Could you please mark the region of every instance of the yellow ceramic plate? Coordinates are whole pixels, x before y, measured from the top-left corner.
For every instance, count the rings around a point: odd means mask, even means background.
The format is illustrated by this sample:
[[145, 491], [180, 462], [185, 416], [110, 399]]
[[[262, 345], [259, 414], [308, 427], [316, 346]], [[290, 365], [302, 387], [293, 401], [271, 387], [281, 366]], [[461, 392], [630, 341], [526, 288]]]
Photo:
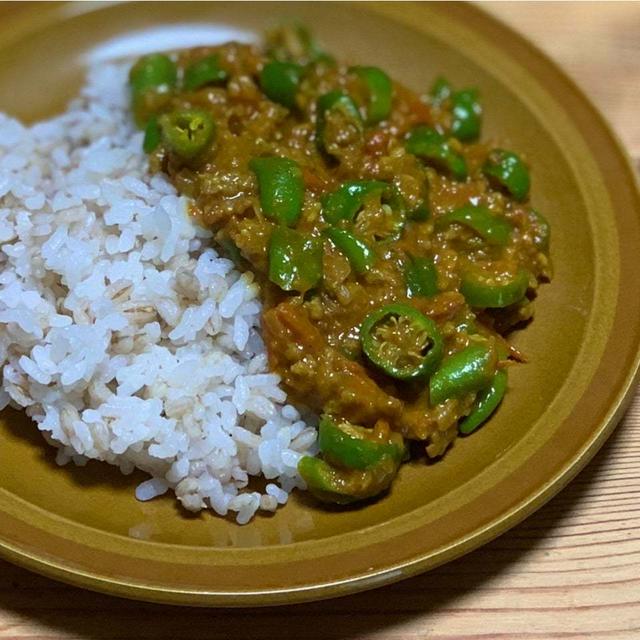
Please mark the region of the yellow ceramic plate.
[[0, 420], [0, 551], [4, 557], [56, 578], [111, 593], [156, 601], [205, 605], [247, 605], [284, 603], [335, 596], [384, 584], [423, 571], [469, 551], [511, 527], [563, 487], [593, 455], [614, 427], [631, 392], [638, 364], [640, 303], [640, 204], [631, 166], [602, 118], [563, 73], [524, 40], [473, 7], [457, 4], [382, 4], [198, 3], [110, 4], [78, 3], [13, 9], [0, 22], [0, 109], [30, 120], [56, 113], [74, 95], [89, 60], [207, 41], [257, 37], [264, 27], [292, 15], [310, 24], [331, 52], [354, 62], [380, 65], [411, 88], [423, 91], [441, 71], [459, 86], [480, 86], [486, 111], [484, 134], [527, 154], [533, 167], [533, 204], [552, 220], [555, 280], [540, 290], [535, 323], [515, 337], [516, 344], [530, 356], [530, 364], [514, 368], [507, 397], [499, 412], [480, 433], [458, 442], [442, 462], [426, 467], [422, 464], [406, 465], [388, 498], [356, 511], [319, 511], [301, 494], [273, 517], [261, 516], [245, 528], [207, 514], [186, 517], [168, 497], [151, 503], [136, 503], [133, 490], [138, 478], [125, 478], [104, 464], [92, 463], [86, 469], [58, 468], [36, 429], [18, 412], [6, 411]]

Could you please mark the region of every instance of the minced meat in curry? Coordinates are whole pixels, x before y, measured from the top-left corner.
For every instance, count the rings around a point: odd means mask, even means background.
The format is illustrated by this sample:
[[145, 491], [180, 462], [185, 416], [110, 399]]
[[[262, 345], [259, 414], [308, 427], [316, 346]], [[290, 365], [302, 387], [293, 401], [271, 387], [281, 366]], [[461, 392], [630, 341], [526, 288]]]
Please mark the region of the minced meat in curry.
[[313, 493], [323, 500], [344, 503], [375, 496], [388, 487], [407, 454], [405, 440], [421, 441], [429, 457], [441, 456], [459, 432], [469, 434], [490, 416], [506, 393], [508, 364], [522, 358], [503, 338], [514, 326], [530, 319], [537, 284], [550, 277], [548, 223], [529, 203], [529, 169], [518, 154], [479, 141], [483, 109], [476, 89], [456, 90], [440, 77], [428, 95], [418, 95], [394, 81], [380, 67], [343, 65], [319, 49], [304, 27], [290, 26], [269, 34], [265, 48], [235, 43], [143, 57], [130, 72], [135, 121], [145, 129], [144, 147], [152, 170], [167, 174], [179, 192], [192, 198], [194, 215], [214, 231], [218, 244], [231, 258], [254, 273], [264, 298], [263, 333], [272, 369], [280, 374], [291, 396], [320, 414], [319, 443], [322, 458], [303, 458], [298, 468]]

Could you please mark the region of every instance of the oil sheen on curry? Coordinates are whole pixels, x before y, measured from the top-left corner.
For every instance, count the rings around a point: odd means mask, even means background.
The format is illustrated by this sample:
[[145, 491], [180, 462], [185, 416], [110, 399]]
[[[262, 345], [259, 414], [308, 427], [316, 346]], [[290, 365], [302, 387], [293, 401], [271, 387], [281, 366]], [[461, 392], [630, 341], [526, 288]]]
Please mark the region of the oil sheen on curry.
[[529, 203], [530, 177], [525, 159], [511, 150], [481, 142], [482, 106], [478, 90], [454, 87], [439, 77], [426, 95], [418, 95], [394, 81], [380, 67], [344, 65], [320, 49], [303, 26], [291, 26], [269, 33], [263, 47], [235, 43], [143, 57], [132, 69], [130, 79], [134, 117], [145, 133], [144, 144], [152, 171], [165, 173], [180, 193], [192, 198], [194, 215], [212, 231], [220, 249], [256, 278], [263, 301], [262, 328], [271, 368], [280, 375], [291, 397], [320, 415], [319, 436], [320, 457], [304, 457], [298, 467], [311, 492], [323, 501], [343, 504], [374, 497], [386, 490], [409, 455], [441, 456], [459, 434], [470, 434], [491, 416], [507, 390], [507, 368], [523, 357], [503, 338], [512, 328], [531, 320], [536, 287], [551, 276], [548, 223]]

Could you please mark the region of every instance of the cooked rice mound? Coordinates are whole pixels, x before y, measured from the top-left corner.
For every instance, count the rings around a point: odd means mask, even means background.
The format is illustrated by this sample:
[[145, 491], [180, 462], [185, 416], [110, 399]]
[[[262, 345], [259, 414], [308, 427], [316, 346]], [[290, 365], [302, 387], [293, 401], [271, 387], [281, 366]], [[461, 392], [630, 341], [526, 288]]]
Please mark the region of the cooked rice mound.
[[[0, 406], [23, 407], [50, 444], [58, 448], [57, 462], [83, 464], [90, 459], [108, 462], [127, 474], [139, 467], [152, 477], [136, 488], [136, 497], [146, 501], [171, 489], [188, 511], [210, 508], [222, 516], [234, 511], [237, 522], [247, 523], [258, 509], [274, 511], [295, 487], [305, 487], [296, 470], [301, 455], [316, 453], [316, 430], [310, 417], [303, 421], [298, 410], [289, 404], [277, 376], [268, 372], [265, 348], [259, 333], [260, 304], [251, 273], [237, 272], [232, 262], [218, 255], [208, 233], [188, 216], [188, 201], [178, 196], [165, 177], [148, 175], [141, 134], [132, 126], [128, 109], [127, 65], [106, 65], [93, 70], [80, 98], [60, 117], [28, 127], [0, 113], [0, 364], [2, 371]], [[262, 492], [249, 488], [250, 476], [264, 476]]]

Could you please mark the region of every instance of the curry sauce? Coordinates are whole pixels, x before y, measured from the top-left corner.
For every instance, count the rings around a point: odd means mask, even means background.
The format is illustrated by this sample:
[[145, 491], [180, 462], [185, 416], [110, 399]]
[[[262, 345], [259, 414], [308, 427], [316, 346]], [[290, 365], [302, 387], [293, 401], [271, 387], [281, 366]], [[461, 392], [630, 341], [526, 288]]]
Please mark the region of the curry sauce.
[[551, 276], [548, 223], [529, 203], [529, 170], [521, 156], [479, 140], [483, 109], [476, 89], [456, 90], [439, 78], [428, 95], [419, 95], [397, 83], [378, 67], [346, 66], [322, 51], [302, 26], [292, 26], [270, 33], [264, 48], [236, 43], [144, 57], [133, 67], [130, 78], [135, 119], [144, 130], [151, 171], [166, 173], [179, 192], [192, 198], [193, 215], [213, 231], [220, 249], [255, 276], [263, 298], [263, 335], [272, 369], [279, 374], [292, 398], [321, 414], [320, 446], [324, 459], [302, 465], [301, 474], [320, 499], [343, 503], [374, 495], [387, 488], [407, 450], [389, 448], [399, 437], [422, 442], [429, 457], [441, 456], [460, 431], [470, 433], [495, 410], [506, 390], [506, 371], [515, 353], [503, 338], [514, 326], [531, 320], [536, 288]]

